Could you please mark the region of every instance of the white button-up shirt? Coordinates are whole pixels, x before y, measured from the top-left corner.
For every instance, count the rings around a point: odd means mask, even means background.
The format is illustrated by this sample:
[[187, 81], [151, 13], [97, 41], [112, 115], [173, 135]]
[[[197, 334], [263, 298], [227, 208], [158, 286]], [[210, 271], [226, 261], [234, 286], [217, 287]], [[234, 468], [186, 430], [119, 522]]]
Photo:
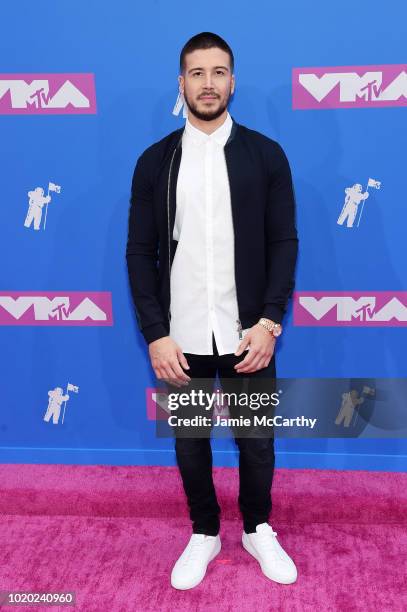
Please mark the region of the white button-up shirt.
[[[194, 127], [187, 118], [182, 140], [182, 154], [176, 190], [176, 213], [173, 236], [178, 243], [171, 270], [170, 335], [185, 353], [213, 355], [212, 338], [213, 331], [219, 355], [234, 353], [239, 346], [238, 315], [234, 268], [234, 235], [228, 176], [223, 148], [230, 134], [233, 122], [228, 112], [225, 122], [210, 135]], [[243, 337], [248, 330], [242, 330]]]

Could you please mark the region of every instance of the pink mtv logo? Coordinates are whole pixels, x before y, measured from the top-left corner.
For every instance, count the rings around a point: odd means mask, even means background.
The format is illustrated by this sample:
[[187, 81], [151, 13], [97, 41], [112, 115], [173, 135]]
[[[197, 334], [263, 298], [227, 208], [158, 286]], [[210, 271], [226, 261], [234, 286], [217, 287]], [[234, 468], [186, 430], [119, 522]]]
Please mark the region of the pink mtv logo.
[[84, 292], [80, 291], [56, 292], [11, 291], [7, 292], [3, 291], [0, 295], [0, 325], [24, 325], [47, 326], [113, 326], [111, 292]]
[[150, 420], [166, 420], [173, 413], [168, 407], [168, 393], [162, 388], [146, 387], [146, 397], [147, 419]]
[[294, 292], [294, 326], [331, 326], [354, 327], [407, 327], [407, 292], [373, 291], [375, 292]]
[[[176, 414], [176, 410], [171, 410], [168, 405], [168, 393], [165, 388], [146, 387], [146, 398], [147, 420], [166, 420], [171, 415]], [[213, 409], [213, 418], [219, 415], [222, 418], [230, 416], [227, 403], [222, 404], [215, 402]], [[188, 392], [188, 387], [184, 387], [184, 392]]]
[[0, 74], [0, 114], [96, 114], [96, 99], [94, 79], [94, 75], [90, 73], [29, 74]]
[[293, 109], [353, 108], [400, 106], [407, 106], [407, 81], [406, 64], [395, 65], [350, 66], [307, 68], [293, 68], [292, 77]]

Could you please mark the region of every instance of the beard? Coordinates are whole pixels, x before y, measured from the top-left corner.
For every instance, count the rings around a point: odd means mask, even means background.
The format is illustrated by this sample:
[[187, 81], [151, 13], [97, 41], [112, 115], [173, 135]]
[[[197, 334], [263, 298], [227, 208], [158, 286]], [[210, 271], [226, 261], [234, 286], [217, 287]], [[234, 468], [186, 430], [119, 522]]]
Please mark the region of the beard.
[[184, 98], [186, 103], [188, 107], [188, 111], [198, 119], [205, 121], [211, 121], [216, 119], [223, 114], [227, 107], [231, 96], [230, 92], [225, 101], [219, 105], [219, 107], [215, 110], [210, 109], [203, 111], [198, 110], [197, 106], [187, 95], [184, 90]]

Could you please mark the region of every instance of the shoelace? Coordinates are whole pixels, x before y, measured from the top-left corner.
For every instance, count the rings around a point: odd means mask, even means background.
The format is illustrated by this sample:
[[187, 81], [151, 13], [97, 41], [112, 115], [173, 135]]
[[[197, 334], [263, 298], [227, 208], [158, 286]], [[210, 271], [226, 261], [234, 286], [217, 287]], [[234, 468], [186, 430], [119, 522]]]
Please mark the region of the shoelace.
[[195, 561], [198, 553], [201, 549], [204, 544], [204, 540], [200, 541], [191, 543], [187, 554], [185, 558], [184, 557], [183, 565], [185, 565], [190, 561]]
[[265, 551], [273, 552], [276, 556], [280, 557], [278, 550], [276, 550], [274, 537], [278, 534], [271, 527], [269, 531], [263, 532], [257, 540], [258, 545]]

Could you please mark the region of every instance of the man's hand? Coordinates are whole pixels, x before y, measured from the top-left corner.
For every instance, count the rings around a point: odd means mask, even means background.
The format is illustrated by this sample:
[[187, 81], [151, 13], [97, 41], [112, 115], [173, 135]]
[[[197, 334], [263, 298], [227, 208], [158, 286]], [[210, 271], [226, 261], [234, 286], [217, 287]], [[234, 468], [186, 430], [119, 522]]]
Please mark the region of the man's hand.
[[181, 349], [170, 336], [166, 336], [154, 341], [149, 344], [149, 351], [151, 363], [157, 378], [175, 386], [179, 387], [187, 385], [191, 379], [182, 369], [181, 366], [185, 369], [189, 369], [188, 363]]
[[268, 366], [273, 355], [276, 341], [275, 337], [261, 325], [255, 323], [240, 343], [235, 355], [238, 356], [250, 345], [250, 349], [244, 359], [234, 366], [235, 370], [239, 373], [250, 373], [259, 370]]

